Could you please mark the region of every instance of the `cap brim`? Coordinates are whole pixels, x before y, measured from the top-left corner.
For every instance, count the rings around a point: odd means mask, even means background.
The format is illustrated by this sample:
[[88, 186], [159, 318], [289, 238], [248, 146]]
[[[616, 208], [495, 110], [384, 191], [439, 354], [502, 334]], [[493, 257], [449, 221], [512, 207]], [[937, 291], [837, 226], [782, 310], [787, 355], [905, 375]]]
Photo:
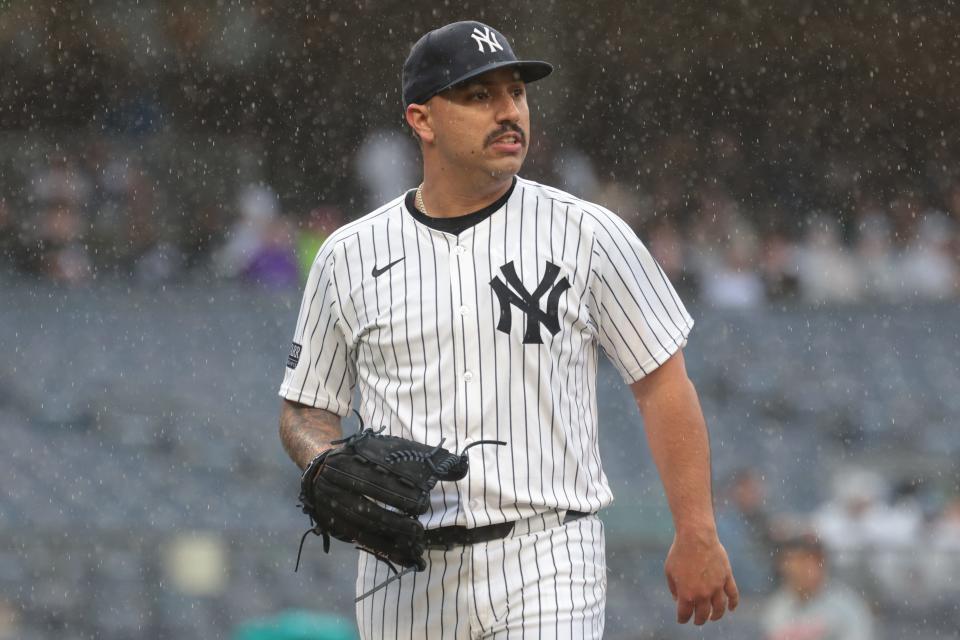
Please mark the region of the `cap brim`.
[[509, 67], [517, 68], [521, 79], [526, 83], [534, 82], [548, 76], [553, 70], [553, 65], [543, 61], [501, 61], [482, 66], [459, 77], [417, 102], [421, 105], [434, 96], [491, 71]]

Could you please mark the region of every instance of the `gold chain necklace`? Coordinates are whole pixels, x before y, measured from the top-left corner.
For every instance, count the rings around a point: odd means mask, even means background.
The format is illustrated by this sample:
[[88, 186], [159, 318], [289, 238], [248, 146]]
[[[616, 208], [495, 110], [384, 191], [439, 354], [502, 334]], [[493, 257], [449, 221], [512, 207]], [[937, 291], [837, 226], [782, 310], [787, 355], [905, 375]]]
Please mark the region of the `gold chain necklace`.
[[416, 208], [420, 211], [425, 215], [429, 215], [426, 210], [422, 195], [422, 183], [418, 187], [416, 193], [415, 202]]

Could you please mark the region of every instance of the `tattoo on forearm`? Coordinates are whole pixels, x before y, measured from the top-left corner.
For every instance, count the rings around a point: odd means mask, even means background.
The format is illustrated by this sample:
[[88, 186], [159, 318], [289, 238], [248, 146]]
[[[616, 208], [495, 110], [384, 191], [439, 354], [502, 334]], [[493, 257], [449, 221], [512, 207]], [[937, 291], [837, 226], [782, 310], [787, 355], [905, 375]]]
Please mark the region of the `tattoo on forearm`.
[[328, 411], [284, 401], [282, 405], [280, 419], [280, 436], [284, 449], [292, 460], [302, 469], [319, 453], [330, 447], [330, 442], [343, 436], [339, 416]]

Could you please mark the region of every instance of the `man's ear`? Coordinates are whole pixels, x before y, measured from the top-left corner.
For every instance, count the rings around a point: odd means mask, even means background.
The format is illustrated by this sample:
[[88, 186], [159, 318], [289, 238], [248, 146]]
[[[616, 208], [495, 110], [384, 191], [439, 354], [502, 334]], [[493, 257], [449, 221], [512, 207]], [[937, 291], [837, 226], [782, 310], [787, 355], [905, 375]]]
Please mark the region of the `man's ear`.
[[408, 124], [423, 144], [434, 141], [434, 133], [432, 125], [432, 114], [428, 105], [409, 104], [405, 112], [405, 117]]

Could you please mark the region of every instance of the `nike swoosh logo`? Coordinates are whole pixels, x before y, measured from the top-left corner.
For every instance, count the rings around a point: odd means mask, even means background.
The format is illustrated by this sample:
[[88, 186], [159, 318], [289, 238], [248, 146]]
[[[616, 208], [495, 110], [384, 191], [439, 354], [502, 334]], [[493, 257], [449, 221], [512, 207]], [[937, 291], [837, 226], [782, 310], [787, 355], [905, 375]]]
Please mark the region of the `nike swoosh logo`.
[[374, 278], [378, 277], [394, 266], [405, 259], [402, 256], [401, 258], [381, 268], [374, 267], [371, 273]]

